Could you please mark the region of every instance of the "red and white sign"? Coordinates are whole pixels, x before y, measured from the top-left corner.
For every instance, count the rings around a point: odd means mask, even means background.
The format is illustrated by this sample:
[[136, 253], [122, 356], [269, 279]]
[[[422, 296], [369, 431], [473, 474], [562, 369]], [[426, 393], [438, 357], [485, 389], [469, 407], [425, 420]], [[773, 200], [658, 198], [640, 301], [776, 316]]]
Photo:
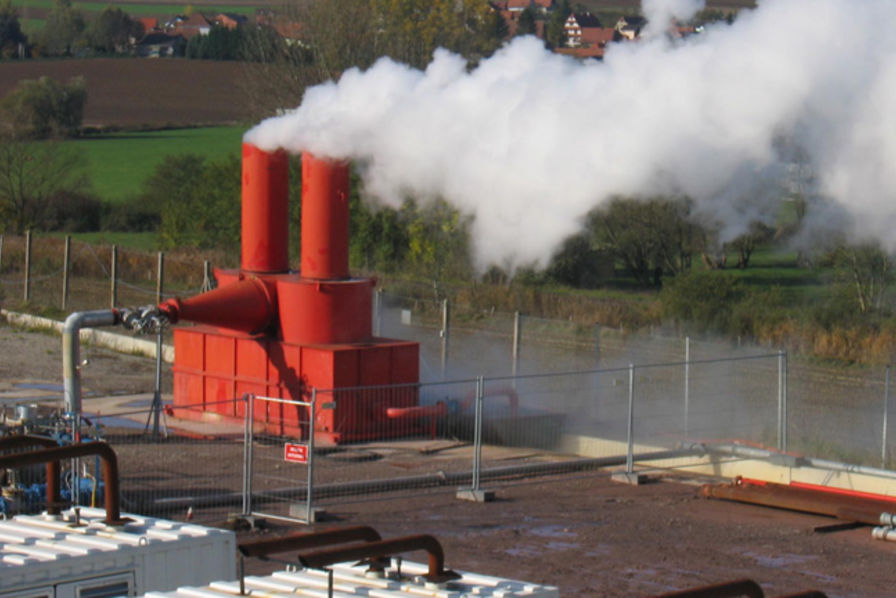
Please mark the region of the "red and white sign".
[[284, 448], [284, 458], [286, 462], [307, 463], [308, 457], [308, 448], [306, 444], [285, 443]]

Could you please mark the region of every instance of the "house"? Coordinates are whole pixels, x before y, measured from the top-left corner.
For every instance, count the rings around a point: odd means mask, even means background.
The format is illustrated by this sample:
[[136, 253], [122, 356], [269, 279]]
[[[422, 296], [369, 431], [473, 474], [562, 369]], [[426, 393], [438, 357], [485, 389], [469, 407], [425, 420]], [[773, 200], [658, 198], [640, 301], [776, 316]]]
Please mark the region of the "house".
[[171, 34], [179, 34], [188, 39], [196, 35], [207, 35], [211, 29], [212, 23], [200, 13], [196, 12], [188, 16], [179, 15], [166, 23], [166, 31]]
[[181, 34], [170, 34], [162, 32], [153, 32], [144, 36], [142, 40], [136, 44], [136, 50], [138, 57], [155, 58], [179, 56], [183, 56], [187, 45], [187, 40]]
[[142, 24], [144, 33], [146, 34], [154, 32], [160, 31], [158, 18], [153, 17], [139, 17], [135, 20]]
[[633, 40], [639, 38], [641, 32], [647, 24], [647, 19], [641, 16], [622, 16], [617, 22], [615, 26], [616, 32], [620, 34], [621, 37], [629, 40]]
[[583, 46], [585, 37], [592, 37], [596, 34], [591, 30], [603, 28], [598, 18], [590, 13], [576, 13], [574, 12], [569, 15], [564, 25], [564, 29], [566, 40], [566, 46], [572, 48]]
[[211, 19], [212, 24], [226, 28], [230, 30], [233, 30], [240, 26], [246, 25], [248, 23], [248, 19], [246, 16], [233, 13], [220, 13]]

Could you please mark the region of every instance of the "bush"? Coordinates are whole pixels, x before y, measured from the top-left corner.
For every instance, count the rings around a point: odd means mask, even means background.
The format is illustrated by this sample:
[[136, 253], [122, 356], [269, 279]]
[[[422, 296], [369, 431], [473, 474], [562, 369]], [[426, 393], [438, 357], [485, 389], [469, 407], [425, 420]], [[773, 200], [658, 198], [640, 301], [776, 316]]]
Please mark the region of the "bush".
[[21, 81], [16, 89], [4, 98], [0, 106], [3, 117], [13, 131], [20, 136], [38, 139], [73, 136], [77, 134], [82, 123], [87, 97], [86, 83], [83, 77], [72, 78], [67, 84], [62, 84], [48, 77], [41, 77], [40, 79]]

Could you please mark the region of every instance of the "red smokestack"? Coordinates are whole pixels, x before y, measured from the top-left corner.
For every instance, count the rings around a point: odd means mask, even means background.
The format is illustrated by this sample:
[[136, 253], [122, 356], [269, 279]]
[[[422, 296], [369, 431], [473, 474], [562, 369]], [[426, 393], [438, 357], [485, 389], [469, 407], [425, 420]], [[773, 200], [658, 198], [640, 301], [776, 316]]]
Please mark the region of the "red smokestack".
[[348, 254], [349, 242], [349, 167], [347, 163], [319, 159], [306, 152], [302, 159], [301, 275], [306, 278], [336, 280], [349, 278]]
[[288, 155], [285, 151], [265, 152], [251, 144], [244, 143], [242, 147], [242, 225], [241, 270], [255, 273], [279, 273], [288, 271]]

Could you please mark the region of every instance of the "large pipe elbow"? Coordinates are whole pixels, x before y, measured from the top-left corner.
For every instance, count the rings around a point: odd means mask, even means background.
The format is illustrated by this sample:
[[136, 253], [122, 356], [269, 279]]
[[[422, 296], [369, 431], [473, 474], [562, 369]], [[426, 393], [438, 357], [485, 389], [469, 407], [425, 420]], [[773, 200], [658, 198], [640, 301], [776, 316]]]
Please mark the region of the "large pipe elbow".
[[63, 326], [62, 339], [62, 345], [64, 404], [66, 411], [70, 413], [81, 413], [80, 375], [79, 371], [80, 359], [80, 329], [101, 326], [111, 326], [120, 323], [120, 315], [117, 310], [111, 309], [109, 310], [98, 310], [72, 313], [66, 319]]

